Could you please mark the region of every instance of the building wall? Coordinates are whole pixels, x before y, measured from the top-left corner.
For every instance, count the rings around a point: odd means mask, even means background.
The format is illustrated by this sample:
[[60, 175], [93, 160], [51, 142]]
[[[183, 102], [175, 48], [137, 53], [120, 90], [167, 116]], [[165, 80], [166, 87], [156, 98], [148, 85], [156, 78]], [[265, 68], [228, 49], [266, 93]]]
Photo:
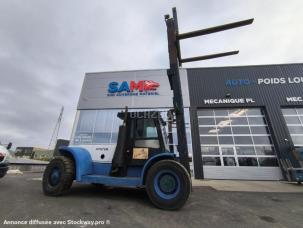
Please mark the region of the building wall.
[[[289, 158], [295, 167], [298, 162], [289, 154], [290, 145], [284, 140], [287, 139], [291, 144], [292, 141], [281, 110], [282, 107], [303, 107], [302, 90], [303, 92], [303, 64], [287, 64], [283, 65], [274, 65], [254, 66], [232, 67], [206, 68], [195, 68], [187, 70], [191, 109], [192, 129], [194, 150], [197, 155], [194, 158], [196, 167], [202, 167], [197, 125], [197, 108], [215, 108], [238, 107], [261, 107], [265, 109], [271, 129], [278, 157], [281, 159]], [[201, 177], [203, 174], [201, 169], [198, 168], [197, 175]]]
[[[172, 93], [167, 75], [166, 70], [142, 70], [140, 71], [128, 71], [114, 72], [92, 73], [87, 73], [85, 77], [81, 93], [78, 104], [78, 110], [89, 109], [110, 109], [125, 108], [126, 105], [129, 108], [155, 108], [172, 107]], [[119, 82], [119, 87], [124, 80], [128, 83], [132, 80], [136, 82], [143, 80], [151, 80], [161, 84], [155, 91], [157, 95], [124, 96], [126, 92], [111, 94], [108, 92], [108, 87], [111, 82]], [[182, 90], [184, 98], [184, 106], [189, 108], [189, 99], [187, 81], [186, 70], [181, 70], [180, 74], [182, 85]]]
[[[81, 93], [78, 104], [78, 108], [71, 138], [71, 145], [84, 147], [88, 149], [91, 153], [94, 162], [111, 162], [115, 148], [117, 139], [119, 126], [122, 122], [116, 115], [127, 106], [132, 111], [143, 111], [152, 110], [161, 111], [163, 119], [166, 120], [166, 112], [173, 107], [173, 94], [171, 90], [166, 70], [141, 70], [137, 71], [106, 72], [96, 73], [87, 73], [85, 77]], [[151, 95], [144, 93], [139, 93], [137, 88], [132, 95], [124, 90], [120, 93], [109, 93], [109, 84], [113, 82], [117, 83], [119, 88], [124, 81], [129, 86], [131, 81], [137, 83], [140, 81], [150, 81], [150, 80], [160, 84], [154, 91], [148, 91], [147, 93], [151, 92]], [[186, 72], [186, 69], [181, 69], [180, 74], [185, 112], [186, 129], [188, 137], [189, 149], [191, 155], [191, 141], [188, 109], [189, 105], [189, 97]], [[100, 160], [100, 155], [101, 145], [103, 151], [106, 146], [106, 151], [105, 159]], [[174, 144], [176, 144], [176, 129], [173, 127]]]

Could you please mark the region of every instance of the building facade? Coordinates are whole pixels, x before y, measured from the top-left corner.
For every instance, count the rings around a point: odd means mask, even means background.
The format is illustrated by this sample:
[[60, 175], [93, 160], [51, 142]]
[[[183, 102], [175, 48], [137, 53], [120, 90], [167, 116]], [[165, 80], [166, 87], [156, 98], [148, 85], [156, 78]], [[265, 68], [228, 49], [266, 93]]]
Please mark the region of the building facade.
[[[182, 69], [180, 73], [185, 112], [188, 145], [190, 155], [193, 159], [192, 167], [195, 178], [226, 179], [273, 180], [283, 179], [282, 165], [286, 160], [295, 166], [299, 163], [289, 154], [290, 146], [303, 147], [303, 64], [289, 64], [287, 65], [275, 65], [232, 67]], [[90, 146], [93, 151], [93, 160], [98, 161], [100, 154], [99, 145], [108, 145], [107, 156], [103, 159], [107, 162], [111, 162], [112, 156], [117, 138], [120, 121], [116, 116], [117, 112], [126, 107], [135, 110], [159, 110], [164, 112], [172, 107], [172, 94], [165, 70], [149, 70], [145, 71], [110, 72], [104, 73], [88, 73], [85, 78], [78, 105], [78, 109], [72, 135], [71, 144], [79, 146], [83, 145]], [[173, 144], [177, 144], [176, 129], [172, 129], [174, 140]]]

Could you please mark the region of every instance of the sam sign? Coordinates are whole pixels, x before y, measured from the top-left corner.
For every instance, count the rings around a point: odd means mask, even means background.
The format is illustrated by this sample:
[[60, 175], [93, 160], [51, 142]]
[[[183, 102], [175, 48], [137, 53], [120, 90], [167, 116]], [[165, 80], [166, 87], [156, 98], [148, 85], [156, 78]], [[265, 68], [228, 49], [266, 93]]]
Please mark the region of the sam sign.
[[107, 96], [148, 96], [159, 95], [157, 89], [160, 85], [159, 83], [151, 80], [143, 80], [137, 81], [131, 80], [130, 82], [126, 81], [120, 82], [113, 81], [108, 84], [108, 92]]

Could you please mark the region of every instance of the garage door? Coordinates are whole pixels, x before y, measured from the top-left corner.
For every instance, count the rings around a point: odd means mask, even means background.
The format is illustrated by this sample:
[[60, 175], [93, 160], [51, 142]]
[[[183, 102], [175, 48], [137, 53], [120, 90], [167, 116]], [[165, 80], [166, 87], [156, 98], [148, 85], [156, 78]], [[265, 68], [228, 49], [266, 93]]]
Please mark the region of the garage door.
[[286, 109], [282, 109], [283, 115], [284, 117], [289, 131], [293, 142], [295, 147], [303, 147], [303, 108], [284, 108]]
[[198, 110], [198, 117], [200, 140], [201, 147], [204, 178], [217, 179], [237, 179], [260, 180], [277, 180], [282, 178], [271, 136], [269, 129], [263, 110], [258, 108], [246, 109], [208, 109]]

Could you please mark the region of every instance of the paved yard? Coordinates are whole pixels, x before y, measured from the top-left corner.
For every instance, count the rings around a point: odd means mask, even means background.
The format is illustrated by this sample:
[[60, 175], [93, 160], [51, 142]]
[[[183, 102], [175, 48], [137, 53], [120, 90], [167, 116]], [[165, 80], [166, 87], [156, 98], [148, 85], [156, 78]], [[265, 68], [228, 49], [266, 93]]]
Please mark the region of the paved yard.
[[[66, 223], [75, 223], [75, 225], [62, 224], [56, 227], [92, 227], [87, 224], [83, 224], [84, 221], [97, 221], [101, 223], [111, 223], [107, 225], [99, 225], [96, 227], [223, 227], [293, 227], [303, 227], [303, 192], [282, 193], [238, 191], [220, 191], [208, 186], [195, 186], [188, 202], [183, 209], [176, 211], [165, 211], [154, 208], [150, 203], [144, 191], [140, 190], [100, 188], [90, 185], [74, 184], [69, 194], [62, 197], [47, 197], [43, 195], [41, 188], [41, 173], [25, 173], [21, 175], [8, 175], [0, 181], [0, 227], [29, 227], [24, 225], [3, 225], [4, 222], [9, 223], [13, 221], [21, 222], [34, 220]], [[34, 225], [31, 227], [51, 227], [48, 225]]]

